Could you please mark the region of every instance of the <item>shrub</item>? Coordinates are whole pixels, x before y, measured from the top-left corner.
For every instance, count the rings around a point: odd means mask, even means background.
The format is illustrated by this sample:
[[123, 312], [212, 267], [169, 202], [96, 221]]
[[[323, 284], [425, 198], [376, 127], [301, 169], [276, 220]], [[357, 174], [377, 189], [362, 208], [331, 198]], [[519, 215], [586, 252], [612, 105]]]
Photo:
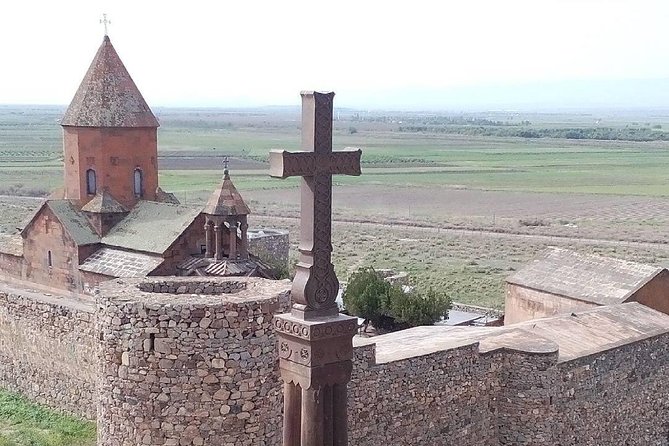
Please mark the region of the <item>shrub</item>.
[[446, 296], [431, 289], [424, 295], [416, 291], [404, 292], [400, 286], [392, 285], [386, 281], [371, 267], [360, 269], [351, 276], [343, 298], [345, 308], [351, 314], [368, 320], [378, 329], [391, 331], [421, 325], [431, 325], [447, 315], [451, 305], [451, 300]]

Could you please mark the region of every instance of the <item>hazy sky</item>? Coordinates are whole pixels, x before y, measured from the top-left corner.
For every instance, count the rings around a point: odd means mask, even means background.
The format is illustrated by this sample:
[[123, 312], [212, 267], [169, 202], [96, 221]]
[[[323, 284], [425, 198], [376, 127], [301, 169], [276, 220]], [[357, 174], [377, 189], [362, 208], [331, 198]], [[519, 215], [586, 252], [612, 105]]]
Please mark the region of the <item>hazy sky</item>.
[[669, 0], [434, 0], [377, 1], [371, 0], [303, 1], [283, 0], [209, 1], [85, 0], [39, 1], [24, 0], [1, 3], [0, 9], [0, 103], [69, 103], [104, 34], [99, 18], [105, 11], [112, 22], [108, 29], [111, 40], [150, 105], [225, 106], [297, 104], [302, 89], [335, 90], [338, 105], [364, 107], [405, 106], [417, 108], [443, 97], [445, 102], [468, 102], [459, 92], [485, 91], [493, 105], [498, 91], [531, 85], [531, 91], [559, 89], [570, 83], [601, 81], [669, 79]]

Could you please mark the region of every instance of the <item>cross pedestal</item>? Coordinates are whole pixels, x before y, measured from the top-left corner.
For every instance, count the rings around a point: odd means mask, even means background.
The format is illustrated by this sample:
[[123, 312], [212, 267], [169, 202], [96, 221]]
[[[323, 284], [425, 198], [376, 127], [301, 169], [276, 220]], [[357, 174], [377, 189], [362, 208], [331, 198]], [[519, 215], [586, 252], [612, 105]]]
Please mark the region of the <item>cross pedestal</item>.
[[361, 150], [355, 149], [332, 152], [333, 93], [302, 92], [302, 152], [274, 151], [270, 152], [270, 175], [281, 178], [301, 175], [301, 212], [299, 258], [291, 293], [294, 302], [291, 313], [275, 316], [274, 326], [277, 333], [281, 374], [284, 381], [284, 413], [283, 446], [347, 446], [347, 384], [351, 377], [353, 351], [352, 340], [357, 328], [357, 318], [340, 315], [335, 301], [339, 290], [339, 284], [331, 260], [332, 246], [331, 242], [332, 174], [360, 175]]

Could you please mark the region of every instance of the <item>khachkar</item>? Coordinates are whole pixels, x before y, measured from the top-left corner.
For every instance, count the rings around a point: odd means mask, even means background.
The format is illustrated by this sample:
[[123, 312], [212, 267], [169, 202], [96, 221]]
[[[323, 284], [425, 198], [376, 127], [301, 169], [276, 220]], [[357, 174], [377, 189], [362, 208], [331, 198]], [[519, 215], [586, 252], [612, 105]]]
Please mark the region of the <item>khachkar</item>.
[[293, 301], [292, 312], [276, 316], [273, 323], [277, 332], [281, 375], [284, 381], [284, 411], [283, 446], [347, 446], [347, 384], [350, 379], [352, 367], [352, 338], [356, 331], [357, 319], [339, 314], [336, 301], [339, 285], [331, 260], [332, 246], [331, 242], [332, 174], [360, 175], [361, 149], [332, 152], [333, 93], [302, 92], [302, 152], [271, 151], [270, 156], [270, 174], [275, 177], [301, 176], [301, 218], [299, 252], [299, 260], [291, 292]]

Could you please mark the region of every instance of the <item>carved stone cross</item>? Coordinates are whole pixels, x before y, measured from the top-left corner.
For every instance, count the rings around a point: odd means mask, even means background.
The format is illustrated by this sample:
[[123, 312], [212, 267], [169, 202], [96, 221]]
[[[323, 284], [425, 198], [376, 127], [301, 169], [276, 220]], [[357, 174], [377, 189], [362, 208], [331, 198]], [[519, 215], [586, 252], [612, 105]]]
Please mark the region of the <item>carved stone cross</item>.
[[299, 314], [306, 319], [338, 314], [338, 309], [335, 301], [339, 288], [339, 284], [331, 260], [332, 247], [331, 240], [332, 174], [361, 175], [360, 165], [361, 149], [350, 149], [332, 152], [332, 126], [334, 93], [323, 93], [306, 91], [301, 93], [302, 99], [302, 152], [270, 151], [270, 176], [284, 178], [292, 176], [301, 176], [301, 214], [299, 250], [300, 254], [291, 294], [294, 301], [294, 314]]
[[300, 256], [292, 289], [293, 307], [291, 313], [276, 315], [273, 322], [278, 341], [279, 365], [284, 383], [284, 403], [283, 446], [347, 446], [347, 386], [352, 370], [353, 349], [352, 340], [357, 328], [356, 318], [340, 314], [335, 301], [339, 286], [331, 261], [332, 245], [331, 240], [332, 174], [360, 175], [360, 149], [332, 152], [332, 118], [334, 93], [302, 92], [302, 152], [271, 151], [270, 156], [270, 175], [277, 177], [301, 176], [301, 203]]

